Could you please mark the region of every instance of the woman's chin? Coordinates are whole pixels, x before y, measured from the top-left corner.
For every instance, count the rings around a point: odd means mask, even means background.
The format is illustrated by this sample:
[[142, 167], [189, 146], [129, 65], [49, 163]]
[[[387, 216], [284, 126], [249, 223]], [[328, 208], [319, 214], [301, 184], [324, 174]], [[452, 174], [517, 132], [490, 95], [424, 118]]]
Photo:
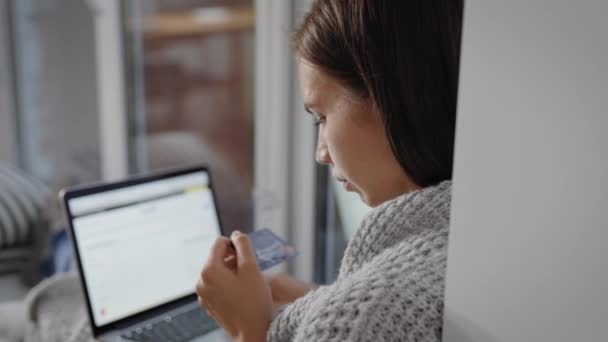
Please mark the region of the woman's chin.
[[373, 208], [378, 206], [396, 197], [397, 196], [372, 196], [368, 194], [356, 191], [360, 196], [361, 200], [368, 206]]
[[362, 202], [366, 204], [366, 205], [370, 207], [374, 207], [382, 203], [382, 201], [378, 201], [378, 199], [373, 196], [370, 196], [370, 194], [360, 190], [352, 184], [348, 182], [344, 182], [343, 187], [345, 191], [354, 193], [358, 194]]
[[374, 207], [378, 205], [377, 201], [375, 201], [367, 194], [362, 192], [356, 191], [355, 192], [359, 194], [360, 198], [366, 205], [370, 207]]

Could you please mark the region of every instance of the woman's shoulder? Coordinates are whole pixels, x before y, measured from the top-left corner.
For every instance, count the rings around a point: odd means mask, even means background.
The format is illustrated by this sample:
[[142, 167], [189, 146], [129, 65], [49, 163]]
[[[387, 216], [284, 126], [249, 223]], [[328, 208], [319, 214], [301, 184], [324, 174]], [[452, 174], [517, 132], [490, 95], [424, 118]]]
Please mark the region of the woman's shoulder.
[[430, 213], [438, 213], [449, 216], [449, 207], [451, 200], [452, 180], [445, 180], [437, 184], [403, 194], [395, 198], [383, 203], [369, 211], [369, 212], [364, 218], [361, 224], [363, 226], [386, 221], [396, 217], [410, 216], [412, 220]]
[[386, 248], [361, 267], [355, 274], [358, 274], [359, 282], [385, 283], [387, 291], [410, 291], [412, 286], [420, 284], [428, 288], [435, 286], [438, 291], [443, 289], [447, 262], [448, 226], [437, 226], [431, 230], [426, 230], [412, 235], [401, 241], [396, 242], [393, 246]]
[[449, 214], [451, 194], [451, 181], [446, 181], [437, 185], [407, 194], [401, 196], [376, 208], [362, 221], [361, 225], [347, 246], [340, 270], [340, 277], [353, 273], [375, 258], [384, 253], [390, 253], [393, 249], [398, 248], [413, 251], [420, 246], [426, 246], [425, 240], [447, 239], [447, 228], [449, 224]]
[[443, 299], [446, 265], [445, 249], [439, 236], [433, 236], [429, 242], [423, 242], [414, 250], [406, 243], [400, 243], [380, 254], [356, 272], [340, 279], [330, 285], [321, 287], [302, 298], [288, 310], [288, 318], [282, 317], [283, 325], [287, 322], [293, 323], [292, 338], [299, 341], [313, 340], [320, 341], [342, 341], [355, 339], [363, 341], [386, 340], [413, 340], [413, 336], [425, 341], [440, 341], [443, 311]]

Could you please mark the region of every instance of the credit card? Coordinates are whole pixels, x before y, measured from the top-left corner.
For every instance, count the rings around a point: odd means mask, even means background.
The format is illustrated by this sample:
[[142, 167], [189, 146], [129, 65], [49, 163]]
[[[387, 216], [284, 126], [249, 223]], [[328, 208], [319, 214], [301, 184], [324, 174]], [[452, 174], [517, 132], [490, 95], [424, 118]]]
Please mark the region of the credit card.
[[256, 230], [248, 234], [254, 248], [259, 266], [261, 270], [265, 270], [276, 265], [286, 261], [292, 258], [298, 254], [294, 247], [289, 245], [269, 229], [263, 228], [265, 229]]

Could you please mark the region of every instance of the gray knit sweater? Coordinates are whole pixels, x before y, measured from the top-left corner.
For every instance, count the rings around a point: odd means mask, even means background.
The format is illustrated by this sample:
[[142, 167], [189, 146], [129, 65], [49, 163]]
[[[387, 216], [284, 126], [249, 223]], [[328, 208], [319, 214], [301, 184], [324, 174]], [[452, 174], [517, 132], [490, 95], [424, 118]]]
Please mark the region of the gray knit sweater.
[[429, 341], [441, 341], [445, 274], [446, 268], [451, 182], [446, 180], [438, 185], [403, 195], [372, 210], [364, 220], [346, 249], [337, 280], [333, 284], [320, 287], [286, 307], [275, 317], [268, 333], [268, 341]]

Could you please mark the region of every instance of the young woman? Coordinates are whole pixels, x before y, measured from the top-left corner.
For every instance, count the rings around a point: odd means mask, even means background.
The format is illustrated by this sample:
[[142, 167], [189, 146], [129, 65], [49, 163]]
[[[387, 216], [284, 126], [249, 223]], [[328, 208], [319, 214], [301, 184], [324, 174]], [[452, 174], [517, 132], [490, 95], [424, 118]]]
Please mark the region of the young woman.
[[[358, 193], [363, 201], [374, 208], [364, 220], [347, 247], [336, 283], [314, 288], [286, 276], [265, 280], [257, 266], [254, 252], [247, 236], [238, 232], [229, 237], [216, 240], [196, 287], [200, 303], [235, 340], [242, 341], [440, 341], [441, 337], [455, 123], [462, 10], [462, 0], [317, 0], [294, 37], [294, 46], [298, 58], [301, 89], [307, 111], [312, 114], [319, 128], [316, 160], [331, 167], [333, 176], [344, 185], [345, 190]], [[272, 306], [278, 302], [289, 303], [276, 312]], [[235, 258], [237, 263], [226, 262]]]

